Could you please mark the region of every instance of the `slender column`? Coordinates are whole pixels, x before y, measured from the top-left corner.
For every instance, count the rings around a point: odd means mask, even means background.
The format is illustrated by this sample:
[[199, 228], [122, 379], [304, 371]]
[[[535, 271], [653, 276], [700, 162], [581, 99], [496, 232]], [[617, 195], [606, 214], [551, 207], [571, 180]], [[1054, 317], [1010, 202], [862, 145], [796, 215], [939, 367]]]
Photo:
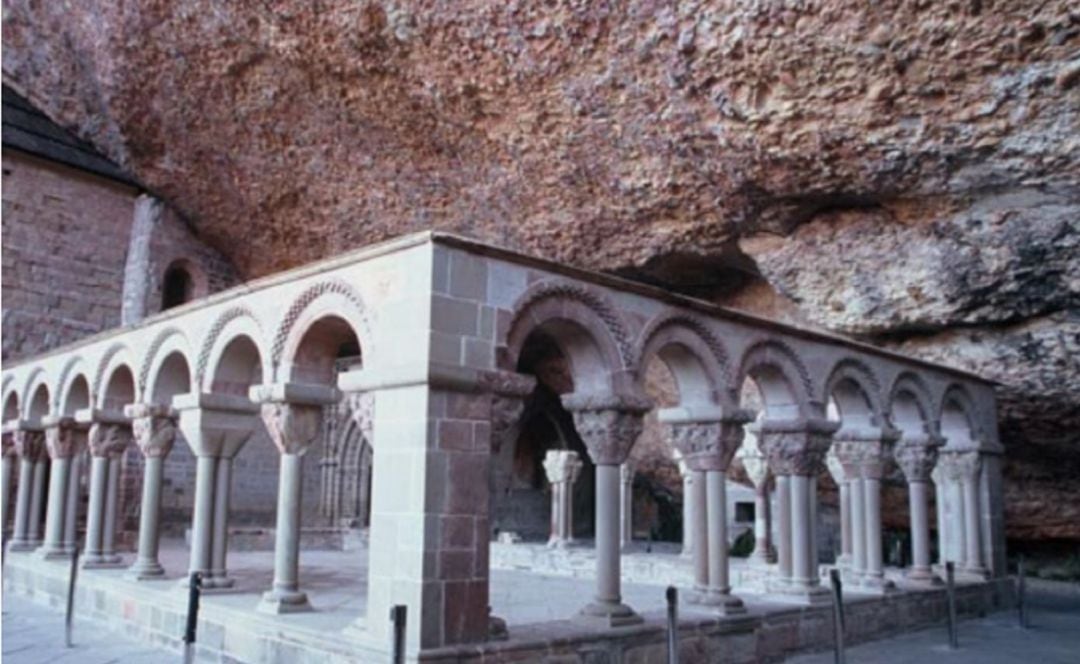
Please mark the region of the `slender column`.
[[116, 535], [118, 515], [119, 491], [119, 484], [121, 468], [121, 454], [114, 453], [109, 456], [108, 463], [107, 489], [105, 507], [105, 515], [103, 524], [102, 545], [102, 554], [106, 563], [114, 564], [122, 562], [116, 551]]
[[129, 572], [137, 580], [160, 578], [165, 571], [158, 559], [160, 535], [160, 519], [164, 461], [174, 445], [176, 430], [175, 416], [168, 407], [143, 404], [133, 404], [124, 411], [132, 420], [132, 428], [135, 441], [144, 457], [144, 471], [140, 512], [138, 548], [136, 560]]
[[831, 448], [826, 458], [826, 465], [833, 480], [838, 487], [841, 529], [841, 552], [836, 562], [839, 568], [846, 569], [850, 567], [852, 560], [852, 527], [850, 486], [843, 465], [838, 458], [835, 447]]
[[36, 460], [44, 452], [44, 433], [41, 429], [16, 428], [12, 433], [13, 446], [20, 459], [20, 470], [14, 527], [11, 541], [9, 545], [9, 551], [29, 551], [33, 549], [29, 534], [33, 496], [33, 480]]
[[681, 555], [686, 558], [692, 557], [693, 548], [693, 526], [695, 505], [692, 499], [693, 489], [693, 472], [689, 468], [685, 460], [680, 457], [676, 460], [682, 480], [682, 493], [683, 497], [682, 508], [682, 544]]
[[693, 521], [691, 525], [692, 537], [694, 542], [693, 559], [695, 590], [699, 598], [703, 597], [707, 591], [709, 579], [709, 546], [707, 534], [708, 525], [707, 508], [707, 480], [705, 471], [691, 470], [693, 477], [692, 488], [693, 492], [691, 498], [695, 506], [693, 513]]
[[948, 559], [948, 545], [949, 537], [947, 519], [947, 479], [942, 464], [937, 464], [930, 475], [934, 483], [935, 499], [935, 510], [938, 529], [937, 533], [938, 543], [938, 564], [943, 568]]
[[908, 483], [912, 563], [907, 573], [907, 578], [912, 581], [927, 584], [939, 584], [940, 580], [932, 573], [930, 556], [928, 507], [929, 479], [934, 471], [940, 440], [930, 436], [905, 436], [897, 445], [894, 451], [894, 456]]
[[92, 448], [92, 456], [86, 536], [86, 552], [83, 558], [83, 566], [96, 565], [104, 562], [103, 555], [103, 524], [105, 509], [106, 488], [108, 476], [108, 457], [102, 454], [97, 454]]
[[853, 548], [852, 559], [853, 563], [851, 570], [854, 580], [860, 580], [867, 570], [867, 557], [865, 527], [866, 522], [865, 511], [864, 484], [860, 478], [850, 480], [852, 522], [853, 526], [852, 541]]
[[299, 589], [299, 555], [301, 512], [302, 456], [320, 434], [323, 405], [264, 398], [261, 407], [262, 420], [281, 455], [276, 527], [274, 575], [272, 589], [265, 593], [257, 608], [260, 612], [275, 613], [287, 613], [311, 610], [306, 594]]
[[981, 526], [980, 521], [981, 513], [979, 495], [979, 474], [981, 470], [981, 460], [978, 452], [972, 451], [961, 454], [962, 491], [964, 510], [964, 523], [965, 545], [964, 572], [982, 577], [987, 574], [982, 548]]
[[792, 582], [796, 585], [808, 586], [812, 584], [811, 556], [810, 549], [811, 516], [809, 477], [802, 475], [792, 475], [791, 480], [791, 520]]
[[80, 497], [80, 479], [83, 462], [83, 454], [72, 456], [67, 493], [67, 503], [65, 514], [63, 548], [65, 556], [70, 556], [77, 546], [77, 534], [78, 512]]
[[212, 532], [211, 565], [209, 584], [211, 588], [231, 588], [234, 584], [234, 580], [228, 577], [226, 561], [228, 548], [228, 517], [231, 498], [231, 482], [233, 458], [229, 457], [221, 457], [217, 462], [214, 498], [214, 523]]
[[880, 497], [880, 479], [868, 476], [864, 480], [864, 498], [866, 506], [865, 514], [866, 522], [865, 530], [866, 536], [867, 566], [867, 583], [881, 583], [884, 577], [881, 518]]
[[[199, 455], [197, 459], [195, 495], [192, 522], [189, 573], [199, 572], [207, 579], [210, 575], [211, 561], [212, 531], [214, 520], [214, 498], [218, 458], [207, 455]], [[189, 579], [183, 579], [182, 585], [187, 583]]]
[[32, 549], [38, 548], [42, 542], [42, 526], [46, 496], [46, 476], [49, 470], [48, 461], [45, 455], [39, 455], [34, 464], [32, 479], [32, 489], [30, 515], [27, 530], [27, 539]]
[[585, 443], [591, 458], [596, 465], [596, 540], [597, 570], [595, 599], [582, 610], [583, 617], [610, 627], [642, 622], [642, 618], [621, 601], [620, 556], [619, 536], [620, 524], [620, 466], [629, 456], [632, 447], [643, 429], [643, 416], [650, 406], [646, 401], [631, 398], [598, 400], [576, 395], [567, 395], [562, 398], [565, 407], [572, 413], [577, 431]]
[[761, 565], [777, 563], [777, 555], [772, 539], [772, 522], [770, 488], [775, 481], [769, 469], [767, 459], [759, 446], [759, 439], [752, 430], [747, 436], [738, 453], [749, 478], [753, 482], [755, 490], [755, 547], [750, 558], [753, 563]]
[[[963, 565], [968, 559], [967, 545], [965, 505], [963, 498], [962, 484], [960, 467], [957, 461], [950, 462], [948, 486], [950, 513], [951, 522], [949, 527], [952, 559], [958, 565]], [[955, 456], [950, 454], [950, 459]]]
[[633, 513], [633, 482], [635, 471], [635, 463], [628, 458], [620, 467], [620, 501], [621, 505], [620, 526], [620, 539], [621, 547], [625, 548], [632, 543], [633, 535]]
[[77, 434], [73, 419], [68, 417], [61, 418], [51, 417], [43, 421], [46, 427], [46, 446], [52, 462], [49, 484], [48, 502], [44, 543], [39, 551], [44, 558], [54, 558], [63, 557], [65, 553], [64, 542], [65, 526], [72, 458], [78, 451]]
[[5, 443], [0, 461], [0, 533], [6, 540], [7, 528], [10, 512], [10, 500], [16, 456], [12, 447], [7, 444], [8, 436], [4, 436]]
[[777, 543], [778, 557], [778, 576], [777, 580], [781, 586], [788, 585], [792, 582], [793, 567], [792, 540], [791, 478], [792, 477], [788, 475], [776, 475], [778, 518], [778, 539]]
[[551, 530], [548, 546], [564, 548], [572, 539], [572, 488], [582, 465], [576, 452], [568, 450], [549, 450], [546, 454], [543, 464], [545, 472], [552, 489]]
[[888, 592], [895, 589], [894, 583], [885, 579], [882, 540], [881, 511], [881, 481], [886, 467], [893, 455], [893, 446], [901, 433], [888, 426], [879, 428], [847, 429], [836, 432], [834, 447], [837, 456], [851, 485], [853, 556], [855, 560], [852, 580], [868, 590], [875, 592]]

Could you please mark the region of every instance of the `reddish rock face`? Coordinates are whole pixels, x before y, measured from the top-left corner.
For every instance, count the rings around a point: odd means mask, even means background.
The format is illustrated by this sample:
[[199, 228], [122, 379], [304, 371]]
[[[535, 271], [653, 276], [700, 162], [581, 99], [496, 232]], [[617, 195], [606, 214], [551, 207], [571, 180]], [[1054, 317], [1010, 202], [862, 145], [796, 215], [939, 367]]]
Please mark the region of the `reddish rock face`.
[[1010, 477], [1041, 477], [1039, 494], [1013, 481], [1008, 522], [1029, 534], [1080, 537], [1080, 501], [1071, 487], [1080, 425], [1080, 261], [1076, 261], [1080, 212], [1080, 16], [1068, 1], [846, 2], [419, 2], [222, 3], [194, 1], [44, 3], [10, 0], [5, 3], [3, 72], [57, 118], [79, 131], [185, 213], [205, 239], [231, 256], [246, 277], [257, 276], [405, 232], [433, 227], [461, 232], [560, 260], [657, 281], [694, 294], [852, 334], [975, 370], [1002, 382], [1002, 435], [1011, 451]]

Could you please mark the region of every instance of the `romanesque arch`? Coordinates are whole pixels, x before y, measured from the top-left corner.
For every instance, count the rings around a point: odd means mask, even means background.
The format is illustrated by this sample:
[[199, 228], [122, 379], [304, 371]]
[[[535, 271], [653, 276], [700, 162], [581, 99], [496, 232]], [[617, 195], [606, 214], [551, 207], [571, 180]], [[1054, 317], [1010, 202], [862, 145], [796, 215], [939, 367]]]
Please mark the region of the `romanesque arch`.
[[221, 392], [247, 397], [247, 390], [251, 385], [270, 382], [271, 372], [269, 357], [260, 325], [250, 310], [243, 307], [235, 307], [222, 313], [210, 328], [199, 354], [196, 365], [195, 382], [204, 392]]
[[761, 396], [767, 420], [792, 419], [818, 413], [811, 413], [813, 405], [813, 382], [807, 369], [794, 351], [786, 344], [776, 339], [765, 339], [752, 344], [745, 350], [740, 361], [735, 384], [741, 389], [749, 378], [756, 384]]
[[821, 403], [835, 403], [839, 418], [845, 426], [881, 426], [886, 418], [881, 391], [881, 384], [874, 372], [866, 363], [854, 358], [843, 358], [836, 363], [825, 382], [825, 389], [821, 399]]
[[946, 440], [947, 449], [970, 449], [979, 447], [979, 440], [981, 433], [974, 401], [966, 389], [957, 383], [952, 383], [944, 392], [937, 412], [940, 431]]
[[888, 406], [889, 420], [907, 437], [935, 433], [937, 428], [934, 419], [935, 412], [929, 390], [923, 380], [915, 373], [905, 371], [898, 375], [889, 391]]
[[[294, 379], [298, 355], [305, 340], [314, 329], [333, 319], [343, 321], [350, 331], [361, 351], [370, 353], [372, 342], [372, 332], [367, 309], [360, 294], [344, 282], [335, 280], [317, 283], [309, 287], [297, 296], [283, 315], [277, 326], [271, 349], [271, 358], [281, 380]], [[332, 336], [341, 336], [330, 331]]]
[[635, 372], [642, 380], [649, 364], [655, 358], [661, 359], [671, 372], [677, 384], [680, 403], [717, 404], [726, 407], [733, 407], [736, 401], [728, 365], [728, 354], [724, 346], [703, 321], [693, 316], [676, 312], [666, 312], [657, 316], [647, 324], [640, 335]]

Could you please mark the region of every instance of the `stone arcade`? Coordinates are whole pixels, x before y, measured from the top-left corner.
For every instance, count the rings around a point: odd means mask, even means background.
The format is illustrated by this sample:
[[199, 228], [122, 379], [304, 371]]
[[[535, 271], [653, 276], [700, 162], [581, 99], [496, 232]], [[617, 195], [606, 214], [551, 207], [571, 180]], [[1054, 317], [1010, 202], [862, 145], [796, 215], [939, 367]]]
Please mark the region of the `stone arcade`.
[[[207, 597], [199, 652], [244, 661], [382, 661], [388, 652], [391, 606], [407, 605], [409, 658], [422, 661], [583, 661], [605, 650], [614, 661], [663, 661], [662, 586], [634, 591], [656, 599], [637, 606], [623, 593], [640, 579], [637, 553], [624, 552], [627, 459], [654, 404], [642, 385], [646, 365], [661, 360], [676, 380], [678, 401], [657, 411], [662, 430], [687, 471], [687, 556], [669, 555], [648, 583], [684, 585], [681, 632], [686, 661], [757, 661], [827, 644], [830, 630], [817, 544], [818, 478], [829, 468], [841, 488], [843, 554], [838, 561], [852, 592], [850, 640], [861, 640], [943, 619], [939, 564], [954, 560], [961, 571], [961, 610], [972, 614], [1009, 602], [1004, 559], [999, 446], [992, 386], [974, 376], [834, 337], [778, 324], [623, 280], [550, 263], [448, 235], [423, 232], [245, 285], [4, 368], [3, 377], [3, 512], [13, 511], [5, 588], [57, 603], [66, 583], [66, 562], [80, 529], [76, 491], [88, 448], [90, 488], [78, 601], [86, 611], [157, 643], [177, 647], [187, 571], [200, 571], [215, 594]], [[501, 496], [491, 490], [501, 449], [518, 444], [524, 410], [541, 386], [530, 359], [539, 345], [563, 356], [573, 384], [558, 399], [588, 451], [551, 453], [542, 465], [553, 486], [551, 546], [538, 545], [537, 556], [587, 560], [593, 597], [562, 598], [579, 605], [547, 622], [518, 618], [517, 604], [554, 602], [523, 582], [503, 607], [496, 601], [491, 513]], [[334, 580], [364, 600], [353, 613], [325, 602], [307, 580], [301, 538], [305, 454], [320, 437], [337, 403], [349, 417], [331, 426], [362, 431], [371, 448], [370, 527], [365, 578]], [[263, 428], [280, 454], [272, 582], [248, 588], [229, 573], [229, 522], [237, 454]], [[160, 511], [163, 473], [180, 445], [196, 455], [188, 570], [162, 563]], [[743, 574], [728, 559], [726, 472], [737, 453], [757, 489], [756, 550]], [[880, 483], [898, 465], [910, 489], [912, 565], [906, 570], [884, 568]], [[122, 553], [117, 531], [121, 460], [134, 444], [144, 459], [135, 557]], [[573, 486], [591, 478], [594, 544], [572, 542]], [[323, 496], [367, 491], [354, 458], [349, 481], [324, 472]], [[756, 384], [763, 405], [756, 413], [739, 400], [747, 381]], [[769, 487], [776, 485], [776, 541], [770, 542]], [[363, 519], [350, 498], [348, 513], [333, 518]], [[941, 546], [931, 547], [933, 521]]]

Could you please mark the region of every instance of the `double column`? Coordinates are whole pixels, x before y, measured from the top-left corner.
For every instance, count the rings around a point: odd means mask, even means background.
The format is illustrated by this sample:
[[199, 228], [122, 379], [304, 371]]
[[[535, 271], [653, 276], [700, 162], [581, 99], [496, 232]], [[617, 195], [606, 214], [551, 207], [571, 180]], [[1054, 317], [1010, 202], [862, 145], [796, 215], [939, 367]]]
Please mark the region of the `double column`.
[[279, 486], [276, 519], [274, 573], [272, 588], [263, 595], [256, 610], [266, 613], [288, 613], [312, 610], [306, 594], [299, 589], [299, 561], [303, 456], [320, 435], [324, 405], [338, 401], [337, 389], [322, 386], [288, 383], [253, 387], [251, 393], [252, 399], [261, 403], [261, 417], [271, 439], [280, 452]]
[[74, 494], [78, 489], [78, 455], [86, 439], [86, 428], [76, 425], [74, 418], [65, 416], [47, 416], [43, 421], [47, 451], [51, 461], [48, 501], [44, 542], [39, 552], [46, 559], [62, 558], [70, 554], [71, 543], [68, 539], [69, 520], [73, 531], [77, 498]]
[[44, 431], [41, 426], [20, 421], [14, 425], [11, 433], [14, 449], [20, 461], [17, 499], [12, 537], [8, 546], [8, 551], [33, 551], [40, 543], [41, 506], [43, 502], [45, 488], [44, 479], [46, 465]]
[[865, 590], [881, 592], [893, 590], [895, 584], [885, 579], [884, 568], [881, 510], [881, 482], [886, 466], [892, 458], [892, 448], [899, 435], [896, 430], [885, 427], [877, 429], [841, 430], [835, 434], [833, 450], [843, 470], [845, 479], [849, 487], [851, 548], [852, 554], [848, 578]]
[[196, 458], [195, 498], [192, 519], [189, 575], [180, 583], [185, 586], [194, 572], [202, 574], [204, 590], [211, 592], [232, 587], [233, 581], [227, 574], [226, 559], [228, 547], [228, 518], [230, 501], [232, 460], [252, 435], [258, 423], [258, 406], [246, 398], [232, 395], [203, 393], [174, 396], [173, 407], [177, 411], [179, 429]]
[[743, 439], [743, 426], [753, 418], [749, 411], [735, 411], [729, 415], [722, 415], [719, 408], [709, 407], [702, 409], [674, 408], [661, 411], [660, 420], [669, 440], [699, 479], [704, 479], [705, 498], [693, 523], [695, 544], [694, 551], [695, 591], [690, 601], [711, 607], [725, 615], [744, 613], [746, 609], [740, 599], [731, 595], [727, 531], [728, 517], [726, 491], [726, 475], [731, 462]]
[[132, 428], [134, 440], [144, 457], [144, 472], [140, 510], [138, 549], [136, 560], [129, 572], [137, 580], [160, 578], [165, 572], [158, 559], [160, 536], [160, 519], [164, 461], [172, 449], [176, 434], [176, 414], [170, 407], [162, 405], [133, 404], [125, 408], [125, 414], [132, 419]]
[[77, 412], [78, 421], [89, 424], [88, 444], [91, 456], [90, 491], [87, 519], [86, 552], [82, 564], [85, 569], [121, 566], [122, 560], [116, 551], [116, 532], [118, 513], [120, 472], [122, 456], [131, 440], [130, 422], [119, 412], [91, 409]]
[[831, 437], [840, 424], [822, 419], [799, 419], [795, 420], [766, 420], [759, 425], [757, 433], [777, 482], [779, 561], [777, 574], [770, 585], [770, 590], [788, 596], [797, 601], [814, 604], [829, 602], [830, 594], [820, 583], [815, 521], [817, 510], [816, 479], [824, 467], [824, 459], [831, 443]]
[[548, 543], [549, 547], [564, 548], [573, 541], [573, 488], [578, 478], [583, 465], [576, 452], [569, 450], [550, 450], [546, 453], [543, 463], [544, 470], [551, 487], [552, 496], [551, 511], [551, 531]]
[[0, 472], [0, 534], [6, 543], [10, 513], [10, 502], [14, 477], [14, 470], [17, 463], [17, 456], [14, 444], [13, 431], [6, 422], [3, 426], [2, 439], [2, 448], [0, 448]]
[[980, 452], [976, 449], [951, 450], [946, 448], [941, 450], [939, 461], [949, 491], [946, 529], [952, 536], [954, 544], [951, 558], [960, 564], [960, 569], [964, 574], [980, 579], [986, 579], [989, 575], [983, 544], [982, 523], [981, 475], [983, 464]]
[[594, 600], [582, 609], [582, 617], [605, 626], [612, 627], [642, 622], [642, 618], [621, 601], [620, 527], [621, 523], [620, 466], [626, 461], [633, 446], [643, 430], [643, 416], [651, 407], [644, 398], [607, 396], [595, 397], [572, 394], [563, 396], [563, 404], [572, 414], [577, 431], [584, 442], [595, 467], [596, 476], [595, 515], [595, 535], [597, 560], [596, 593]]
[[933, 572], [931, 566], [930, 547], [929, 510], [928, 500], [930, 481], [937, 459], [940, 440], [930, 435], [923, 436], [904, 436], [897, 444], [894, 450], [894, 456], [906, 479], [908, 486], [912, 563], [907, 573], [907, 578], [913, 582], [929, 585], [938, 585], [942, 582]]

